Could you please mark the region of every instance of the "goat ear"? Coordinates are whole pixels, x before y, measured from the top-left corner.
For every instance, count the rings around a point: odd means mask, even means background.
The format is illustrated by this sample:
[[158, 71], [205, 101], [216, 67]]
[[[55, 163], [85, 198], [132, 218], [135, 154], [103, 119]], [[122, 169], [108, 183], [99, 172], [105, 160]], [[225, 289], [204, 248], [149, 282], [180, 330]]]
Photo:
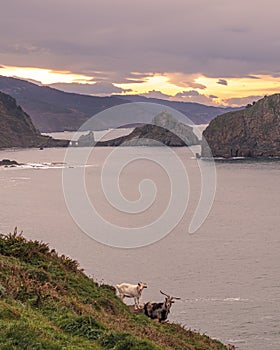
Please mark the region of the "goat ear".
[[141, 282], [138, 282], [138, 286], [141, 286]]

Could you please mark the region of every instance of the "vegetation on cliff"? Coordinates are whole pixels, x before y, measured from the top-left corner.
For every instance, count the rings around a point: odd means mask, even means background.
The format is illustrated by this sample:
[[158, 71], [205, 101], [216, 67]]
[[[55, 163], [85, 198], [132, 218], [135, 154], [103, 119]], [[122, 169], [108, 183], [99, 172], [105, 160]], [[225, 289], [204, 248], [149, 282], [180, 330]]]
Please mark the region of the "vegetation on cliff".
[[[209, 146], [214, 157], [223, 157], [227, 158], [234, 157], [280, 157], [280, 94], [275, 94], [264, 98], [242, 110], [228, 113], [219, 116], [212, 120], [204, 132], [203, 135]], [[208, 148], [205, 142], [202, 143], [202, 156], [209, 156]]]
[[183, 328], [175, 324], [159, 324], [147, 318], [142, 314], [137, 315], [130, 312], [129, 308], [117, 298], [113, 287], [106, 285], [99, 285], [81, 271], [77, 262], [64, 256], [60, 256], [46, 244], [38, 241], [28, 241], [16, 232], [6, 235], [0, 235], [0, 350], [7, 350], [16, 349], [20, 350], [41, 349], [52, 350], [95, 349], [138, 350], [183, 349], [218, 350], [227, 349], [221, 343], [206, 336]]
[[35, 128], [29, 116], [23, 111], [21, 107], [17, 105], [16, 100], [10, 96], [1, 92], [0, 93], [0, 148], [22, 147], [26, 148], [31, 147], [63, 147], [68, 145], [68, 141], [64, 140], [56, 140], [50, 137], [41, 135], [39, 131]]

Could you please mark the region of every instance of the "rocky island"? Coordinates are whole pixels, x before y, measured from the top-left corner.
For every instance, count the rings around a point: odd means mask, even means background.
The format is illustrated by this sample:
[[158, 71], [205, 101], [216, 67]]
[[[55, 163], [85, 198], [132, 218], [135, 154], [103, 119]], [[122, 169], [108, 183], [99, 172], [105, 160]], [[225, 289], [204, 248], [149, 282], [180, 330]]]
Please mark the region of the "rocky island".
[[96, 143], [96, 146], [109, 146], [113, 147], [122, 145], [123, 146], [159, 146], [160, 144], [172, 147], [176, 147], [189, 146], [199, 144], [198, 137], [194, 133], [192, 127], [180, 122], [168, 112], [164, 111], [163, 112], [154, 117], [151, 123], [136, 127], [130, 134], [107, 141], [100, 141]]
[[[213, 157], [233, 158], [234, 157], [280, 157], [280, 94], [275, 94], [267, 97], [265, 97], [242, 110], [227, 113], [219, 116], [212, 120], [209, 125], [203, 133], [205, 139], [202, 143], [202, 157], [210, 157], [209, 149], [211, 149]], [[208, 143], [208, 147], [205, 141]]]
[[52, 147], [67, 147], [70, 141], [64, 140], [56, 140], [48, 136], [43, 136], [34, 126], [28, 114], [25, 113], [20, 106], [18, 106], [15, 99], [8, 95], [0, 92], [0, 148], [12, 148], [16, 147], [23, 148], [39, 147], [37, 148]]

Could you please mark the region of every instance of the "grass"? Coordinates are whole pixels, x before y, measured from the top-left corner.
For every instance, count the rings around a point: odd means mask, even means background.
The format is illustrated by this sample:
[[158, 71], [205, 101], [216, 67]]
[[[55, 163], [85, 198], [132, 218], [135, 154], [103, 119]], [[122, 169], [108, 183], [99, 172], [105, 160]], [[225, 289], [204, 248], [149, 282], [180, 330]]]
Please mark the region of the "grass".
[[176, 324], [159, 324], [149, 319], [143, 314], [137, 315], [131, 313], [128, 307], [117, 298], [113, 287], [106, 285], [100, 285], [83, 273], [77, 262], [64, 256], [60, 256], [45, 243], [27, 240], [15, 230], [14, 234], [0, 235], [0, 350], [44, 350], [114, 349], [119, 350], [160, 350], [167, 349], [178, 350], [182, 349], [191, 350], [220, 350], [227, 349], [221, 343], [208, 337], [184, 328]]

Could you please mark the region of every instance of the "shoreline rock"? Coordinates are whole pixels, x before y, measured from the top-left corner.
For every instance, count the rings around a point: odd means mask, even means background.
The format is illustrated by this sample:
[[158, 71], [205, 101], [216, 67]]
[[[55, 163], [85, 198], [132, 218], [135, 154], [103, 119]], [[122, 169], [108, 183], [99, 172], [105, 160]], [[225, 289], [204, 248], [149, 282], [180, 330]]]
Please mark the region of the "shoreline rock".
[[17, 166], [22, 165], [17, 162], [18, 161], [7, 159], [2, 159], [4, 160], [0, 160], [0, 166]]
[[280, 94], [276, 94], [268, 97], [265, 97], [252, 105], [243, 110], [227, 113], [219, 116], [212, 120], [209, 125], [203, 133], [204, 139], [202, 142], [202, 157], [210, 157], [212, 152], [213, 157], [233, 158], [238, 157], [259, 158], [280, 157]]

